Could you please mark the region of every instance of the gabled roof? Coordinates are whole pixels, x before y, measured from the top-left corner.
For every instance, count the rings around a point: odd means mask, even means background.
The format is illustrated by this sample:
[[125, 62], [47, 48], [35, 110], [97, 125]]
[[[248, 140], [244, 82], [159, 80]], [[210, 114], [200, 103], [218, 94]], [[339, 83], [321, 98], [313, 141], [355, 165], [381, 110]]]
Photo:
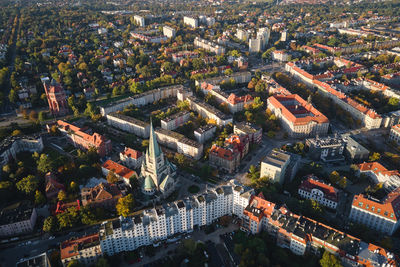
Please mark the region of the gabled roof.
[[331, 200], [335, 202], [338, 202], [338, 190], [332, 186], [324, 183], [315, 179], [311, 176], [304, 180], [303, 180], [299, 188], [305, 191], [310, 192], [314, 189], [318, 189], [324, 193], [324, 198]]
[[135, 175], [137, 176], [136, 172], [130, 169], [111, 160], [107, 160], [102, 166], [102, 168], [104, 168], [110, 171], [112, 171], [119, 176], [125, 178], [125, 179], [129, 179], [133, 176]]

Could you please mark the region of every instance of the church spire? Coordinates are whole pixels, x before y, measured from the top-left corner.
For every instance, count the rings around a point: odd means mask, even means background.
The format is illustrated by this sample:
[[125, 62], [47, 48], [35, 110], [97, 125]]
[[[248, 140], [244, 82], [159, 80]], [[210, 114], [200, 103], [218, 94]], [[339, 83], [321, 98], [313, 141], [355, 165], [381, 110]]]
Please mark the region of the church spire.
[[149, 153], [149, 157], [154, 157], [156, 158], [160, 156], [161, 152], [160, 148], [157, 142], [157, 138], [153, 127], [152, 122], [151, 120], [150, 127], [150, 135], [148, 153]]

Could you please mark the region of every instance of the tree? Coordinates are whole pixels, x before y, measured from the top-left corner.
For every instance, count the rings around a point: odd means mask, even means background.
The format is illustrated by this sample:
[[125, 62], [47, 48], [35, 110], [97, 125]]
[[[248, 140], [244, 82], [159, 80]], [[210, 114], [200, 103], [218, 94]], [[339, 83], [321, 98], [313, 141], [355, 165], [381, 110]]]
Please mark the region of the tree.
[[13, 136], [17, 136], [22, 135], [22, 134], [21, 130], [17, 129], [15, 130], [10, 134]]
[[46, 200], [43, 194], [38, 190], [36, 190], [35, 195], [35, 204], [38, 205], [44, 204]]
[[46, 232], [55, 232], [57, 229], [57, 221], [55, 217], [53, 216], [49, 216], [44, 220], [43, 227], [43, 231]]
[[84, 267], [84, 265], [77, 260], [72, 260], [68, 263], [67, 267]]
[[17, 189], [22, 192], [28, 195], [32, 194], [34, 192], [38, 189], [39, 183], [38, 178], [33, 175], [27, 175], [29, 176], [25, 177], [19, 181], [16, 185]]
[[373, 162], [371, 161], [377, 161], [379, 160], [381, 156], [380, 153], [376, 152], [375, 153], [374, 151], [372, 155], [370, 155], [369, 160], [369, 161]]
[[39, 122], [43, 122], [46, 118], [46, 113], [44, 111], [40, 111], [38, 115], [38, 118]]
[[119, 179], [114, 172], [115, 171], [110, 170], [107, 175], [106, 178], [108, 183], [113, 184], [114, 184], [119, 181]]
[[326, 251], [324, 251], [323, 255], [320, 261], [319, 260], [321, 267], [343, 267], [343, 266], [338, 258], [334, 255]]
[[110, 267], [110, 265], [107, 260], [108, 259], [103, 258], [105, 257], [100, 257], [97, 261], [95, 265], [95, 267]]
[[59, 201], [65, 201], [67, 196], [64, 190], [60, 190], [58, 193], [57, 198]]
[[128, 194], [128, 195], [119, 199], [117, 204], [116, 207], [118, 215], [122, 215], [122, 216], [126, 217], [133, 211], [134, 203], [133, 195], [132, 194]]
[[29, 114], [29, 118], [30, 120], [35, 122], [36, 121], [38, 120], [38, 115], [36, 111], [32, 110]]
[[37, 163], [37, 170], [42, 173], [46, 173], [52, 170], [53, 168], [54, 163], [53, 162], [46, 154], [41, 154], [39, 159]]
[[339, 182], [340, 178], [340, 174], [336, 171], [332, 171], [329, 177], [330, 181], [335, 184]]

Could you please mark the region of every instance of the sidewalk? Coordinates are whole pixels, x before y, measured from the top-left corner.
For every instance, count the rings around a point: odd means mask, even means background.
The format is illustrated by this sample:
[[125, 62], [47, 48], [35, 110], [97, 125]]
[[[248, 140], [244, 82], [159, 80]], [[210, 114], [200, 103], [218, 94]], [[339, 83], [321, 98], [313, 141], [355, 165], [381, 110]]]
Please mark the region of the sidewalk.
[[[205, 242], [209, 240], [217, 244], [223, 244], [222, 240], [220, 239], [220, 235], [237, 230], [239, 227], [231, 223], [228, 227], [224, 228], [220, 228], [213, 232], [207, 235], [203, 230], [196, 230], [189, 234], [193, 240]], [[153, 257], [144, 256], [141, 262], [134, 266], [143, 266], [147, 264], [151, 263], [167, 256], [170, 252], [175, 250], [180, 244], [179, 240], [177, 242], [169, 244], [164, 248], [161, 244], [159, 248], [161, 250], [155, 253], [157, 254]], [[124, 262], [123, 262], [120, 266], [133, 266]]]

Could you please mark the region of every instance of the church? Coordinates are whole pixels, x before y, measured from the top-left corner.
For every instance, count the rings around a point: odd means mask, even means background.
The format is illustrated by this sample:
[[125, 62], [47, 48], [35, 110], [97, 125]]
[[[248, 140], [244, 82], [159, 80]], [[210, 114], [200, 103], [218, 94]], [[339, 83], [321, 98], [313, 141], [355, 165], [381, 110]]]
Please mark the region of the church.
[[149, 196], [153, 196], [160, 199], [168, 197], [174, 190], [177, 183], [176, 166], [169, 162], [162, 151], [158, 144], [157, 139], [152, 123], [151, 122], [150, 129], [150, 133], [149, 146], [146, 152], [145, 158], [143, 160], [141, 168], [140, 181], [141, 179], [141, 189], [144, 194]]

